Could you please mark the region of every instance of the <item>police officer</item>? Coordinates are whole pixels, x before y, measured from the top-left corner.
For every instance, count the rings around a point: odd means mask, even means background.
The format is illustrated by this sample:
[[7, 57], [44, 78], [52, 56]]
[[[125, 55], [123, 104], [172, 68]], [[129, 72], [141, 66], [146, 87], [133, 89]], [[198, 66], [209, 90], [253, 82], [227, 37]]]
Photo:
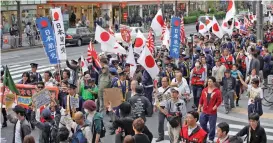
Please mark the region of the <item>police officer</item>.
[[210, 49], [206, 48], [204, 51], [205, 53], [206, 63], [211, 67], [215, 66], [214, 65], [214, 60], [212, 55], [211, 54]]
[[125, 96], [127, 92], [128, 92], [130, 87], [129, 82], [130, 81], [126, 80], [126, 76], [124, 71], [123, 71], [119, 73], [119, 78], [114, 85], [114, 87], [120, 88], [122, 90], [123, 98], [124, 100], [125, 98]]
[[188, 61], [189, 57], [189, 56], [184, 55], [186, 54], [181, 54], [180, 58], [179, 67], [180, 70], [183, 75], [183, 76], [187, 81], [189, 83], [190, 70], [190, 66]]
[[169, 81], [169, 84], [174, 77], [174, 73], [173, 68], [174, 68], [174, 64], [170, 64], [172, 63], [168, 64], [166, 67], [166, 71], [165, 69], [161, 74], [161, 77], [168, 77]]
[[37, 74], [37, 70], [38, 64], [34, 63], [29, 64], [31, 65], [31, 72], [29, 72], [30, 76], [32, 77], [36, 77], [37, 78], [32, 78], [35, 80], [30, 82], [34, 83], [37, 83], [42, 81], [42, 77], [38, 72]]
[[145, 98], [146, 96], [149, 100], [151, 104], [153, 100], [152, 101], [153, 86], [154, 86], [153, 83], [153, 81], [149, 73], [145, 70], [144, 71], [142, 77], [142, 83], [144, 90], [144, 92]]

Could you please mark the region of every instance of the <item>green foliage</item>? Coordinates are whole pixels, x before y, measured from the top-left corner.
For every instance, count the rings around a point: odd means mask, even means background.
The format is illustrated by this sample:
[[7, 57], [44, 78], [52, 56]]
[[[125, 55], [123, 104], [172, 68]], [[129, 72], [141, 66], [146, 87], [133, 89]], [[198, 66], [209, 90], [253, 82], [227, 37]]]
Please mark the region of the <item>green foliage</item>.
[[209, 13], [212, 14], [214, 14], [216, 12], [215, 8], [211, 8]]
[[187, 16], [189, 17], [184, 17], [184, 24], [186, 24], [195, 23], [197, 19], [197, 16]]
[[226, 13], [227, 12], [220, 11], [214, 14], [214, 15], [216, 19], [223, 19], [225, 17]]

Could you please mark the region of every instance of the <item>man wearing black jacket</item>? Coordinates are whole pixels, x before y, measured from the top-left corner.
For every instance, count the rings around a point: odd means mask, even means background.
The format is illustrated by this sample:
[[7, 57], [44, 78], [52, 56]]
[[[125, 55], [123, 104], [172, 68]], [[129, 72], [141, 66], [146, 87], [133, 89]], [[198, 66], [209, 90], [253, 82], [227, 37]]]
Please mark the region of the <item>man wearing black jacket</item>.
[[146, 121], [146, 116], [151, 116], [152, 112], [152, 107], [151, 103], [147, 97], [143, 96], [143, 87], [139, 85], [137, 85], [135, 89], [136, 90], [136, 94], [127, 101], [130, 103], [130, 104], [132, 108], [132, 114], [134, 119], [136, 119], [140, 117], [143, 118], [144, 121]]
[[246, 126], [237, 133], [236, 136], [242, 137], [246, 135], [247, 135], [246, 138], [247, 143], [266, 143], [267, 141], [266, 133], [263, 127], [260, 126], [259, 119], [259, 115], [257, 113], [253, 113], [249, 115], [249, 125]]
[[235, 107], [234, 104], [234, 95], [236, 87], [236, 80], [235, 78], [231, 76], [230, 71], [231, 70], [226, 70], [225, 73], [225, 78], [224, 76], [221, 83], [220, 83], [223, 88], [222, 87], [223, 98], [225, 106], [226, 114], [228, 114], [231, 109]]
[[[115, 143], [122, 143], [125, 136], [127, 135], [131, 135], [133, 136], [135, 134], [132, 126], [134, 119], [130, 114], [131, 112], [131, 107], [130, 103], [126, 102], [123, 102], [120, 106], [120, 117], [118, 118], [112, 110], [110, 105], [108, 109], [110, 115], [111, 113], [115, 118], [113, 122], [112, 128], [116, 130]], [[153, 138], [153, 137], [152, 133], [149, 130], [145, 125], [143, 133], [147, 135], [149, 138], [151, 142]]]

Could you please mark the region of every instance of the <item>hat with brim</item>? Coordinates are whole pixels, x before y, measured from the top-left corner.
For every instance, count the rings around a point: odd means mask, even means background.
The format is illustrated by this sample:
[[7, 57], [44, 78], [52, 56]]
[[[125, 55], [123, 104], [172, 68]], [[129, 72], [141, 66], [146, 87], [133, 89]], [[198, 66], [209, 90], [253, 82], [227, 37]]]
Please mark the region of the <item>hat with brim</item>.
[[179, 88], [175, 87], [171, 88], [171, 91], [172, 93], [175, 92], [179, 93]]
[[69, 83], [68, 87], [72, 89], [76, 89], [77, 87], [75, 84], [71, 83]]
[[38, 66], [38, 64], [34, 63], [30, 63], [30, 64], [32, 68], [35, 67], [37, 68]]

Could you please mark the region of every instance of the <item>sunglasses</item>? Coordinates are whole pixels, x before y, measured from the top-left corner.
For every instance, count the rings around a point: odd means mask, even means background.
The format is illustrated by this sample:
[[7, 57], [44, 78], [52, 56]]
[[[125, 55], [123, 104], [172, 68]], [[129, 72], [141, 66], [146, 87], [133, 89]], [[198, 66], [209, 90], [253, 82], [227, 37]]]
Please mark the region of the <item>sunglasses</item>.
[[42, 86], [38, 86], [39, 89], [43, 89], [45, 87]]

